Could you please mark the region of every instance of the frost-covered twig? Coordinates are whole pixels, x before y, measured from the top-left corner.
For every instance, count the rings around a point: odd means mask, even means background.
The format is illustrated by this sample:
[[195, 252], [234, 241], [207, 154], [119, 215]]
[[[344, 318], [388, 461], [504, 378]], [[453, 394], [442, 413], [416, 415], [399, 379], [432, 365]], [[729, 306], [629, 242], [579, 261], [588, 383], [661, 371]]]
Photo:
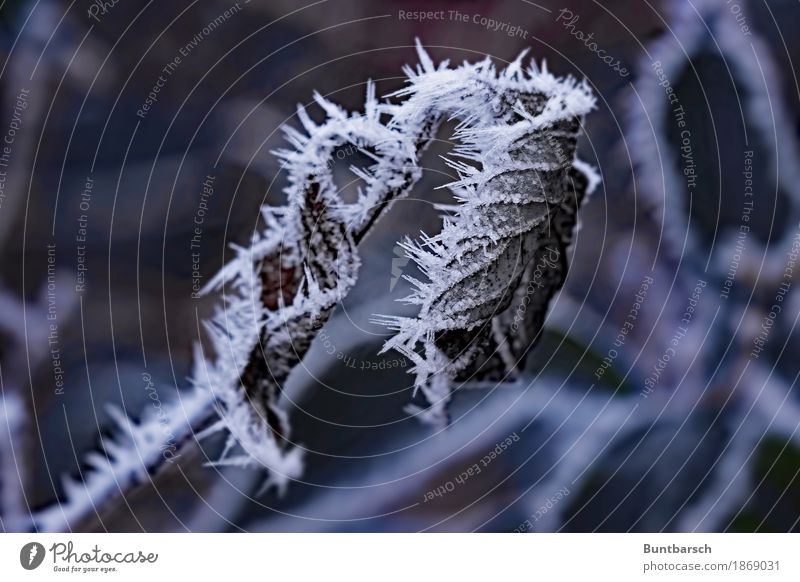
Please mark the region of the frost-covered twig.
[[[441, 417], [449, 390], [449, 375], [497, 367], [487, 360], [500, 354], [503, 369], [512, 370], [535, 338], [549, 300], [566, 274], [564, 251], [571, 239], [577, 208], [597, 178], [589, 168], [574, 158], [581, 117], [595, 105], [586, 84], [557, 78], [533, 65], [523, 69], [522, 56], [499, 74], [490, 60], [450, 69], [446, 62], [436, 67], [419, 44], [420, 67], [407, 70], [410, 85], [382, 104], [376, 99], [374, 85], [368, 84], [365, 113], [348, 113], [316, 94], [315, 100], [328, 116], [321, 125], [314, 122], [302, 106], [297, 111], [304, 130], [285, 129], [293, 149], [277, 151], [288, 174], [287, 205], [280, 208], [263, 207], [264, 226], [208, 286], [209, 290], [224, 289], [225, 301], [206, 325], [212, 353], [196, 348], [190, 411], [172, 431], [181, 444], [198, 428], [201, 437], [224, 430], [229, 436], [217, 465], [266, 467], [269, 484], [281, 490], [302, 472], [302, 449], [292, 444], [289, 420], [279, 401], [284, 383], [334, 309], [356, 282], [359, 260], [357, 245], [393, 201], [406, 194], [421, 175], [418, 158], [444, 118], [451, 116], [462, 120], [455, 137], [463, 143], [454, 153], [468, 162], [449, 162], [461, 178], [451, 186], [461, 204], [453, 221], [445, 223], [442, 234], [407, 248], [431, 278], [431, 284], [420, 284], [416, 299], [428, 314], [446, 308], [447, 316], [421, 332], [408, 320], [391, 320], [401, 332], [390, 344], [415, 360], [417, 383], [432, 403], [428, 416]], [[122, 417], [123, 434], [110, 451], [110, 460], [95, 457], [97, 472], [78, 493], [74, 486], [67, 493], [68, 513], [60, 523], [56, 507], [48, 511], [48, 527], [72, 524], [95, 504], [153, 473], [161, 462], [163, 437], [152, 417], [137, 425]], [[344, 203], [332, 178], [329, 162], [340, 148], [352, 143], [375, 162], [368, 169], [351, 169], [367, 185], [354, 204]], [[444, 284], [464, 289], [468, 280], [488, 275], [494, 278], [486, 302], [473, 295], [442, 294]], [[556, 263], [536, 267], [548, 254], [559, 253]], [[448, 375], [437, 374], [439, 358], [448, 365]], [[478, 269], [468, 273], [458, 262], [473, 262]], [[422, 340], [425, 353], [421, 358], [414, 349]], [[220, 419], [209, 426], [212, 406]], [[514, 298], [524, 306], [516, 318]]]
[[[300, 362], [316, 334], [340, 300], [355, 283], [359, 261], [356, 245], [390, 201], [404, 195], [419, 177], [416, 156], [425, 136], [411, 137], [382, 125], [380, 119], [383, 109], [376, 100], [372, 83], [368, 86], [365, 113], [349, 115], [317, 94], [314, 98], [329, 116], [325, 123], [316, 125], [301, 106], [297, 111], [307, 135], [287, 127], [286, 134], [296, 149], [279, 151], [289, 178], [287, 207], [263, 209], [266, 228], [211, 283], [212, 288], [228, 284], [234, 292], [207, 326], [217, 359], [211, 360], [198, 351], [194, 377], [197, 384], [217, 393], [221, 401], [220, 420], [208, 433], [224, 427], [231, 435], [219, 464], [244, 466], [259, 464], [270, 470], [269, 483], [281, 487], [301, 473], [301, 449], [288, 447], [290, 427], [284, 411], [279, 406], [281, 389], [292, 369]], [[357, 170], [368, 186], [354, 205], [343, 204], [328, 165], [338, 148], [353, 143], [375, 159], [375, 164], [367, 170]], [[232, 453], [238, 443], [241, 452]]]
[[[25, 479], [24, 454], [20, 449], [23, 443], [24, 429], [27, 428], [25, 420], [27, 413], [23, 401], [15, 390], [0, 389], [0, 523], [4, 532], [24, 531], [29, 518], [24, 491]], [[0, 380], [2, 377], [2, 371], [0, 367]]]
[[[574, 158], [581, 117], [595, 105], [587, 86], [522, 66], [522, 56], [499, 74], [489, 59], [450, 70], [445, 62], [437, 68], [419, 45], [420, 66], [415, 70], [408, 68], [409, 86], [392, 96], [406, 101], [379, 105], [369, 84], [364, 114], [349, 114], [317, 95], [316, 100], [329, 117], [321, 126], [314, 123], [302, 107], [297, 112], [307, 134], [286, 130], [295, 150], [279, 151], [289, 176], [288, 205], [280, 210], [264, 209], [266, 228], [213, 283], [232, 283], [237, 292], [209, 327], [219, 359], [212, 364], [201, 359], [195, 377], [222, 396], [221, 421], [214, 428], [226, 428], [231, 436], [220, 463], [240, 465], [259, 463], [270, 469], [270, 482], [281, 487], [299, 473], [299, 450], [288, 445], [289, 422], [279, 404], [281, 388], [291, 370], [302, 359], [317, 331], [355, 282], [359, 260], [355, 244], [388, 203], [406, 193], [420, 175], [416, 158], [446, 116], [462, 120], [454, 137], [462, 142], [455, 155], [482, 166], [479, 170], [464, 162], [449, 162], [461, 179], [450, 185], [462, 206], [440, 235], [426, 239], [422, 246], [406, 242], [406, 250], [432, 280], [427, 285], [414, 280], [419, 289], [409, 300], [424, 305], [419, 319], [381, 318], [400, 331], [384, 348], [396, 348], [415, 363], [416, 382], [431, 403], [427, 416], [442, 417], [449, 390], [447, 377], [436, 373], [446, 360], [456, 372], [465, 372], [485, 347], [487, 337], [500, 341], [492, 353], [507, 353], [512, 360], [503, 362], [512, 368], [521, 357], [505, 344], [513, 321], [506, 312], [525, 272], [533, 270], [543, 253], [561, 252], [556, 265], [544, 269], [548, 281], [535, 282], [547, 291], [526, 291], [542, 304], [530, 310], [538, 318], [564, 277], [564, 248], [570, 242], [577, 208], [594, 173]], [[354, 170], [368, 185], [353, 205], [342, 202], [328, 166], [338, 147], [353, 143], [376, 161], [368, 170]], [[416, 354], [417, 343], [423, 342], [424, 355]], [[481, 282], [491, 281], [493, 289], [482, 289]], [[526, 336], [518, 346], [531, 344]], [[260, 330], [252, 322], [263, 322]]]
[[[670, 144], [669, 137], [687, 111], [675, 88], [685, 79], [696, 77], [695, 62], [705, 53], [720, 57], [737, 87], [737, 99], [742, 109], [745, 136], [751, 147], [760, 142], [767, 146], [763, 168], [780, 168], [775, 177], [780, 189], [788, 194], [793, 205], [800, 205], [800, 173], [796, 161], [800, 155], [796, 138], [788, 129], [794, 127], [784, 101], [776, 98], [781, 92], [778, 68], [764, 39], [753, 29], [744, 40], [735, 19], [729, 13], [729, 6], [714, 0], [670, 3], [670, 31], [648, 47], [648, 55], [639, 65], [640, 74], [630, 103], [627, 134], [628, 148], [637, 167], [637, 183], [641, 192], [660, 216], [655, 217], [661, 222], [667, 247], [673, 258], [690, 262], [703, 254], [689, 251], [701, 247], [697, 234], [690, 226], [689, 199], [696, 184], [696, 159], [702, 156], [698, 148], [693, 151], [691, 141], [685, 141], [680, 149]], [[683, 131], [680, 136], [688, 140], [691, 132]], [[742, 3], [742, 15], [747, 13], [747, 3]]]
[[94, 515], [98, 516], [108, 502], [119, 496], [123, 496], [135, 486], [148, 482], [160, 467], [172, 462], [179, 455], [179, 451], [192, 441], [193, 432], [207, 424], [214, 405], [214, 395], [204, 390], [196, 389], [183, 394], [178, 402], [163, 405], [163, 412], [157, 412], [150, 406], [138, 423], [116, 408], [109, 409], [115, 424], [115, 432], [111, 437], [102, 439], [99, 450], [86, 456], [87, 467], [83, 482], [69, 477], [63, 478], [64, 500], [34, 514], [33, 519], [36, 529], [40, 531], [68, 531], [76, 528], [83, 520]]

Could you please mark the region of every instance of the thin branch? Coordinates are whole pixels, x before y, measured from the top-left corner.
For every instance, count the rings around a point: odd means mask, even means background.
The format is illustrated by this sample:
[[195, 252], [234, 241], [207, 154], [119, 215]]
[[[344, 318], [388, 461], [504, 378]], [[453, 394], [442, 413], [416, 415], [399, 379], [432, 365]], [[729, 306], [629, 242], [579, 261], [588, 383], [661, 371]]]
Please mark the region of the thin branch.
[[[355, 283], [360, 262], [357, 245], [394, 201], [408, 193], [420, 176], [418, 158], [446, 115], [462, 119], [456, 135], [464, 144], [455, 154], [483, 164], [483, 172], [472, 174], [466, 165], [454, 162], [462, 178], [451, 186], [457, 197], [473, 196], [456, 226], [462, 230], [476, 220], [499, 231], [480, 243], [471, 252], [502, 252], [512, 237], [520, 236], [528, 249], [519, 266], [524, 271], [546, 242], [542, 234], [553, 226], [561, 244], [568, 244], [579, 203], [594, 174], [573, 157], [581, 116], [595, 104], [586, 84], [555, 77], [532, 66], [524, 70], [520, 58], [499, 74], [489, 60], [450, 69], [445, 62], [437, 68], [419, 45], [420, 64], [415, 71], [408, 67], [409, 87], [393, 96], [397, 101], [378, 103], [373, 84], [368, 84], [364, 113], [349, 113], [315, 94], [315, 101], [327, 114], [325, 123], [315, 124], [302, 106], [297, 111], [305, 133], [285, 128], [292, 149], [277, 152], [288, 175], [287, 206], [262, 209], [265, 227], [209, 285], [209, 290], [224, 289], [224, 300], [206, 326], [211, 347], [210, 354], [196, 347], [192, 391], [167, 410], [165, 422], [147, 414], [139, 424], [118, 414], [118, 435], [102, 444], [106, 454], [90, 456], [92, 470], [82, 485], [68, 480], [65, 502], [36, 516], [36, 524], [47, 530], [70, 528], [96, 508], [164, 466], [165, 432], [176, 452], [194, 435], [200, 438], [225, 430], [229, 438], [216, 465], [267, 468], [267, 484], [281, 491], [302, 473], [302, 449], [292, 445], [289, 418], [279, 403], [286, 378], [305, 355], [320, 328]], [[366, 185], [354, 204], [343, 203], [328, 164], [339, 148], [352, 143], [376, 162], [367, 169], [353, 169]], [[490, 219], [500, 207], [508, 207], [518, 220]], [[427, 380], [430, 361], [421, 362], [414, 353], [418, 377]], [[434, 416], [442, 407], [423, 380], [417, 384], [428, 392]], [[407, 337], [389, 345], [411, 355], [414, 350]], [[439, 374], [440, 383], [449, 392], [449, 378]], [[445, 270], [448, 253], [436, 253]], [[518, 272], [511, 284], [512, 293], [522, 279]], [[496, 307], [499, 314], [510, 306], [509, 299]], [[476, 325], [486, 324], [486, 316], [475, 314]], [[455, 225], [445, 224], [448, 241]], [[565, 200], [573, 187], [572, 201]], [[471, 244], [459, 235], [460, 244]], [[541, 307], [546, 309], [551, 293]]]

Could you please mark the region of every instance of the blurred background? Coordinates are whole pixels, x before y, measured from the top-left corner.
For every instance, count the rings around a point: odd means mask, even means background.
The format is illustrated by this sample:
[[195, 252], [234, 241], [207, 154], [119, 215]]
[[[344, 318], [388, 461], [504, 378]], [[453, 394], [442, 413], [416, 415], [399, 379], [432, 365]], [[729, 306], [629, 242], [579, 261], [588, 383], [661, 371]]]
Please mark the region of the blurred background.
[[[454, 177], [438, 156], [451, 150], [447, 128], [422, 160], [426, 171], [410, 198], [397, 203], [363, 244], [359, 283], [335, 313], [286, 388], [285, 406], [306, 456], [305, 475], [282, 496], [260, 490], [265, 476], [253, 470], [205, 466], [222, 450], [219, 438], [193, 442], [151, 479], [87, 510], [70, 528], [83, 531], [789, 531], [800, 530], [800, 396], [798, 392], [800, 249], [800, 86], [794, 64], [800, 56], [800, 4], [786, 0], [537, 1], [283, 0], [162, 2], [37, 0], [0, 4], [0, 136], [0, 389], [0, 517], [5, 532], [25, 528], [28, 514], [51, 507], [65, 496], [64, 474], [80, 481], [92, 469], [86, 458], [115, 425], [107, 407], [115, 403], [135, 418], [153, 402], [180, 402], [202, 326], [220, 297], [195, 294], [260, 226], [259, 206], [283, 204], [285, 178], [271, 150], [285, 146], [280, 125], [298, 125], [294, 110], [318, 92], [350, 110], [361, 110], [368, 78], [383, 96], [404, 85], [403, 64], [415, 64], [417, 36], [435, 60], [472, 61], [490, 55], [500, 66], [524, 51], [555, 74], [586, 78], [599, 100], [586, 121], [578, 155], [602, 174], [602, 183], [582, 209], [567, 282], [547, 315], [546, 332], [517, 383], [455, 393], [450, 428], [439, 433], [402, 411], [412, 398], [408, 362], [397, 354], [377, 355], [387, 332], [368, 322], [373, 313], [401, 313], [411, 267], [396, 243], [404, 235], [436, 232], [441, 222], [432, 204], [448, 200], [440, 186]], [[363, 163], [358, 152], [343, 151], [331, 168], [347, 192], [358, 186], [349, 165]]]

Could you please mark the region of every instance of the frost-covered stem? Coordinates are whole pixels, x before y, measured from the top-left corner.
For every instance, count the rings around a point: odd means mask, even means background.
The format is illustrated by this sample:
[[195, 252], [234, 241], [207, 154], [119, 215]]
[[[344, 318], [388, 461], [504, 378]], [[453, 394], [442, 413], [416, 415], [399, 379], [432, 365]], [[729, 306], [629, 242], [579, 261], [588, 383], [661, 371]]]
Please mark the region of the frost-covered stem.
[[[549, 251], [547, 233], [552, 233], [561, 252], [571, 239], [577, 209], [594, 175], [574, 159], [581, 116], [595, 105], [586, 86], [558, 79], [533, 67], [523, 70], [521, 57], [500, 74], [489, 60], [449, 70], [446, 63], [436, 67], [420, 45], [420, 67], [407, 70], [409, 87], [393, 95], [402, 102], [379, 104], [369, 83], [364, 113], [349, 114], [316, 94], [316, 102], [329, 116], [322, 125], [315, 124], [301, 106], [297, 113], [305, 131], [285, 130], [294, 149], [277, 151], [288, 174], [287, 207], [263, 210], [266, 228], [212, 284], [230, 283], [237, 293], [228, 303], [228, 309], [238, 311], [233, 319], [258, 332], [243, 342], [241, 333], [231, 333], [229, 312], [219, 313], [209, 327], [219, 360], [194, 377], [202, 384], [221, 387], [222, 419], [213, 429], [227, 429], [231, 436], [219, 464], [250, 465], [257, 462], [271, 470], [270, 482], [281, 488], [298, 472], [301, 451], [291, 445], [289, 421], [280, 404], [281, 389], [292, 369], [301, 361], [317, 332], [355, 282], [359, 261], [356, 245], [390, 202], [405, 194], [419, 177], [418, 156], [445, 116], [463, 120], [454, 136], [462, 142], [455, 155], [483, 166], [481, 172], [462, 162], [449, 162], [462, 178], [451, 186], [459, 200], [467, 201], [453, 224], [445, 222], [444, 233], [418, 247], [406, 242], [407, 251], [428, 275], [436, 269], [453, 280], [422, 285], [409, 301], [424, 303], [423, 294], [434, 296], [439, 288], [452, 287], [462, 272], [455, 263], [484, 265], [481, 255], [496, 263], [495, 285], [509, 284], [510, 294], [488, 293], [490, 301], [453, 315], [457, 324], [449, 327], [441, 316], [427, 319], [431, 329], [409, 329], [410, 320], [393, 318], [381, 320], [401, 331], [390, 345], [414, 361], [417, 383], [433, 406], [422, 415], [440, 418], [450, 391], [448, 376], [433, 373], [453, 358], [445, 350], [465, 350], [452, 365], [464, 372], [480, 352], [472, 338], [474, 328], [497, 329], [494, 341], [514, 323], [507, 314], [487, 327], [487, 314], [505, 312], [523, 271], [534, 267], [530, 259]], [[353, 205], [342, 202], [328, 164], [339, 147], [353, 143], [376, 162], [369, 169], [352, 169], [367, 185]], [[557, 265], [546, 268], [558, 272], [537, 295], [536, 318], [563, 280], [565, 261], [562, 253]], [[524, 354], [502, 345], [509, 357], [504, 366], [515, 366]], [[432, 338], [421, 356], [416, 352], [423, 335]], [[515, 255], [513, 246], [522, 241], [522, 257]], [[451, 246], [469, 247], [456, 257]], [[482, 330], [477, 340], [483, 342], [489, 334]], [[226, 349], [232, 340], [238, 344], [234, 350]], [[422, 312], [440, 307], [430, 304]]]
[[[455, 240], [476, 260], [483, 253], [501, 262], [500, 275], [515, 261], [508, 250], [516, 238], [523, 239], [524, 259], [510, 279], [514, 294], [523, 271], [532, 269], [529, 261], [548, 251], [545, 233], [554, 231], [561, 249], [571, 240], [576, 210], [595, 175], [573, 157], [581, 118], [595, 103], [586, 85], [555, 77], [533, 66], [524, 70], [520, 58], [499, 74], [490, 60], [451, 69], [444, 62], [437, 68], [419, 45], [420, 67], [407, 70], [410, 87], [393, 95], [402, 101], [378, 103], [373, 84], [368, 84], [364, 113], [348, 113], [316, 94], [315, 100], [328, 116], [321, 125], [313, 122], [303, 106], [297, 112], [305, 133], [289, 128], [284, 129], [293, 149], [277, 151], [288, 177], [286, 207], [262, 207], [264, 227], [211, 282], [208, 289], [224, 289], [224, 302], [206, 324], [211, 347], [208, 355], [198, 346], [194, 358], [192, 412], [174, 434], [190, 435], [202, 424], [200, 437], [224, 430], [229, 437], [217, 465], [267, 468], [267, 484], [282, 490], [302, 472], [302, 447], [293, 444], [288, 417], [280, 402], [282, 386], [338, 303], [355, 284], [359, 263], [357, 245], [393, 201], [406, 194], [420, 177], [419, 156], [445, 116], [462, 119], [455, 137], [464, 143], [455, 154], [484, 167], [477, 172], [462, 162], [449, 162], [462, 178], [451, 186], [458, 198], [471, 197], [453, 224], [445, 223], [443, 238], [425, 240], [424, 245], [447, 250]], [[145, 478], [159, 466], [158, 421], [146, 417], [139, 426], [122, 417], [123, 439], [104, 444], [109, 458], [94, 458], [96, 472], [80, 490], [68, 491], [66, 505], [72, 511], [60, 521], [50, 509], [44, 524], [70, 526], [96, 497], [109, 498], [115, 483], [121, 494], [130, 483]], [[430, 330], [424, 362], [419, 360], [414, 347], [420, 336], [404, 336], [390, 345], [413, 358], [418, 381], [437, 415], [449, 394], [449, 376], [433, 374], [449, 339]], [[330, 170], [330, 163], [339, 147], [354, 144], [375, 163], [367, 169], [350, 168], [366, 185], [352, 205], [342, 201]], [[409, 251], [429, 275], [433, 271], [426, 258], [433, 257], [443, 272], [462, 273], [451, 260], [466, 259], [407, 245]], [[452, 329], [462, 335], [493, 318], [489, 304], [458, 314], [460, 323]], [[564, 263], [560, 259], [558, 273], [536, 308], [544, 309], [563, 279]], [[468, 356], [458, 356], [457, 371], [465, 371], [483, 351], [470, 347]], [[507, 334], [513, 321], [505, 317], [488, 327]], [[207, 428], [212, 405], [220, 419]], [[511, 348], [501, 347], [512, 359], [522, 357]], [[502, 300], [497, 313], [507, 310], [509, 298]]]
[[[23, 447], [26, 424], [25, 419], [26, 413], [24, 403], [16, 391], [2, 386], [0, 398], [0, 520], [3, 532], [19, 532], [25, 530], [30, 519], [24, 492], [26, 471], [24, 463], [25, 457]], [[0, 365], [0, 378], [3, 372]]]
[[116, 431], [113, 437], [101, 440], [100, 450], [89, 454], [86, 458], [88, 468], [84, 474], [84, 481], [79, 481], [66, 476], [63, 480], [64, 500], [34, 514], [33, 520], [36, 530], [45, 532], [72, 531], [93, 516], [99, 517], [108, 506], [131, 491], [136, 486], [148, 483], [160, 470], [176, 462], [187, 445], [196, 443], [195, 434], [212, 422], [215, 398], [211, 392], [196, 389], [182, 395], [177, 403], [164, 404], [165, 416], [160, 417], [149, 410], [138, 424], [117, 408], [109, 408], [116, 425]]

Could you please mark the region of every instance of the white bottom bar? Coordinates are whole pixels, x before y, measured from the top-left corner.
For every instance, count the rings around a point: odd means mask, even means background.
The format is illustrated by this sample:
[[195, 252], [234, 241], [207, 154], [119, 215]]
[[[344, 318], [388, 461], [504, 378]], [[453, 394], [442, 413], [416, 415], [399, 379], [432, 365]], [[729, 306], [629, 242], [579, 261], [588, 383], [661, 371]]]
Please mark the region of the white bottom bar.
[[[232, 580], [239, 576], [257, 576], [263, 580], [386, 581], [424, 581], [442, 579], [459, 581], [516, 580], [752, 580], [765, 581], [800, 580], [799, 537], [785, 534], [309, 534], [92, 534], [42, 535], [0, 534], [0, 580], [57, 580], [90, 578], [120, 581], [167, 580], [170, 575], [185, 581]], [[29, 567], [41, 562], [35, 569], [27, 571], [22, 562]], [[42, 544], [33, 551], [30, 542]]]

